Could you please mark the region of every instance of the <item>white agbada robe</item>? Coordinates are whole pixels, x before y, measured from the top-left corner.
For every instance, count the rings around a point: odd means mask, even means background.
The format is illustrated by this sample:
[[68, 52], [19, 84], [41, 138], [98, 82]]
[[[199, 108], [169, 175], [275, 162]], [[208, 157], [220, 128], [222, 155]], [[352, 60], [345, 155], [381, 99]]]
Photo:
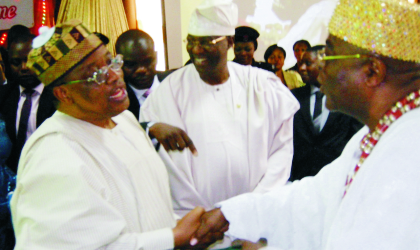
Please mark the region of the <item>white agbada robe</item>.
[[173, 248], [174, 240], [171, 228], [175, 227], [175, 220], [171, 202], [167, 172], [164, 165], [147, 136], [132, 113], [125, 111], [112, 119], [117, 125], [112, 129], [105, 129], [57, 111], [53, 116], [45, 121], [30, 138], [24, 148], [18, 168], [17, 186], [11, 202], [13, 220], [17, 241], [16, 249], [149, 249], [153, 250]]
[[314, 177], [308, 177], [265, 194], [245, 194], [220, 203], [222, 212], [230, 223], [228, 234], [233, 237], [255, 241], [261, 238], [266, 238], [270, 249], [327, 249], [351, 250], [358, 249], [420, 249], [420, 169], [419, 165], [420, 159], [420, 107], [406, 114], [391, 125], [381, 138], [358, 172], [344, 198], [345, 181], [348, 174], [352, 173], [361, 155], [360, 144], [363, 137], [368, 131], [367, 127], [360, 130], [348, 143], [340, 157], [325, 167]]
[[151, 94], [141, 108], [141, 121], [149, 121], [164, 122], [183, 129], [193, 141], [198, 151], [198, 156], [194, 157], [189, 150], [178, 152], [172, 151], [168, 154], [162, 149], [160, 153], [168, 169], [175, 212], [182, 216], [196, 206], [202, 206], [207, 209], [211, 209], [215, 203], [246, 192], [264, 192], [285, 184], [289, 177], [293, 151], [293, 116], [299, 107], [298, 103], [290, 92], [272, 72], [228, 62], [229, 80], [222, 84], [212, 86], [203, 82], [192, 64], [175, 71], [163, 81], [158, 89]]

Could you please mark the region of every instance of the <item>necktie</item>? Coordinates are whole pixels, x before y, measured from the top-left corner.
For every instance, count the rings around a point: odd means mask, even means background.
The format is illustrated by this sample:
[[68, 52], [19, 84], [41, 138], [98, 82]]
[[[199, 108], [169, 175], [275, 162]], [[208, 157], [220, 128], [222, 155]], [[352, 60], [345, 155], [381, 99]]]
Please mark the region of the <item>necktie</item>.
[[27, 132], [29, 117], [31, 112], [32, 102], [32, 95], [35, 91], [32, 89], [26, 89], [22, 92], [25, 94], [26, 98], [24, 102], [22, 107], [17, 136], [16, 146], [17, 146], [20, 151], [22, 149], [24, 144], [25, 144]]
[[315, 104], [313, 116], [313, 121], [316, 131], [318, 132], [320, 131], [321, 123], [321, 116], [320, 116], [322, 112], [322, 99], [324, 95], [324, 94], [319, 91], [318, 90], [315, 94], [316, 98], [315, 99]]
[[143, 95], [144, 98], [147, 98], [151, 91], [149, 88]]

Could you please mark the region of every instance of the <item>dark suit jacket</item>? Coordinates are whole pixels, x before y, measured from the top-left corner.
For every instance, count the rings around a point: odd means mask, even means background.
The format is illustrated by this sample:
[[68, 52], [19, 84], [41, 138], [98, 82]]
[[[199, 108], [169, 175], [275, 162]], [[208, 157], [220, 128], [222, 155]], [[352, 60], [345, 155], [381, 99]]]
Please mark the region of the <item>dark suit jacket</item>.
[[[139, 121], [140, 104], [133, 90], [128, 86], [126, 86], [128, 96], [130, 103], [128, 110], [132, 112]], [[159, 81], [161, 82], [170, 74], [176, 70], [175, 68], [174, 70], [170, 70], [162, 72], [157, 72], [157, 76]]]
[[335, 160], [341, 153], [348, 141], [363, 125], [352, 117], [338, 112], [330, 112], [327, 120], [321, 132], [317, 134], [313, 125], [310, 109], [310, 101], [311, 89], [309, 83], [301, 88], [293, 89], [292, 92], [299, 102], [301, 107], [294, 116], [294, 153], [290, 181], [299, 180], [306, 176], [312, 176], [317, 174], [321, 168]]
[[[20, 93], [19, 89], [19, 85], [12, 83], [7, 83], [9, 84], [0, 86], [0, 111], [3, 115], [4, 119], [6, 123], [6, 129], [7, 133], [13, 144], [12, 151], [6, 163], [9, 168], [16, 172], [17, 170], [17, 166], [20, 154], [20, 150], [16, 147], [16, 120], [17, 110], [19, 99]], [[36, 126], [37, 128], [48, 118], [54, 113], [56, 109], [53, 104], [54, 97], [52, 92], [50, 88], [46, 87], [43, 91], [40, 97], [39, 104], [37, 112], [37, 122]]]

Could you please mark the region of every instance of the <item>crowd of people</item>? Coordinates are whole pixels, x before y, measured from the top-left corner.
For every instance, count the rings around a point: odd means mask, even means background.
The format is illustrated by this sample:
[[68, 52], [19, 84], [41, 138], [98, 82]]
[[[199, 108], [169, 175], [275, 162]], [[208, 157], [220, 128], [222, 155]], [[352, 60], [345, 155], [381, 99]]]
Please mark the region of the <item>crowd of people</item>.
[[[232, 0], [204, 0], [191, 15], [186, 44], [191, 63], [179, 69], [162, 72], [156, 71], [157, 57], [153, 39], [143, 30], [128, 30], [119, 36], [115, 45], [117, 55], [111, 55], [104, 45], [110, 41], [105, 35], [89, 31], [80, 20], [70, 20], [43, 31], [36, 38], [27, 27], [18, 25], [10, 29], [6, 49], [1, 51], [0, 76], [0, 135], [0, 242], [2, 249], [350, 249], [419, 249], [420, 216], [417, 211], [420, 169], [416, 165], [420, 104], [420, 54], [417, 49], [420, 31], [420, 5], [392, 0], [340, 0], [329, 23], [329, 35], [325, 45], [312, 46], [307, 40], [299, 40], [292, 46], [297, 64], [288, 70], [283, 70], [286, 51], [276, 44], [268, 47], [264, 55], [265, 62], [256, 62], [254, 58], [259, 32], [252, 27], [238, 26], [238, 8]], [[228, 61], [228, 51], [232, 47], [235, 55], [233, 62]], [[363, 25], [366, 32], [360, 32], [357, 24]]]

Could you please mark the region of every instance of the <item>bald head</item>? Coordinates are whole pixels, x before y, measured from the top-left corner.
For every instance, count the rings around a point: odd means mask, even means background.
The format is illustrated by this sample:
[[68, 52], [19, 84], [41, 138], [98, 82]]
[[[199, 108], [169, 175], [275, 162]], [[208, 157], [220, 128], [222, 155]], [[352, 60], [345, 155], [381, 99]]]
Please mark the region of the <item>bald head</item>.
[[124, 58], [124, 67], [123, 65], [124, 77], [126, 83], [137, 89], [144, 89], [149, 88], [153, 83], [154, 76], [156, 75], [156, 66], [157, 62], [156, 57], [156, 52], [154, 49], [154, 43], [152, 38], [146, 33], [140, 30], [128, 30], [119, 36], [116, 43], [116, 50], [118, 54], [122, 54]]

